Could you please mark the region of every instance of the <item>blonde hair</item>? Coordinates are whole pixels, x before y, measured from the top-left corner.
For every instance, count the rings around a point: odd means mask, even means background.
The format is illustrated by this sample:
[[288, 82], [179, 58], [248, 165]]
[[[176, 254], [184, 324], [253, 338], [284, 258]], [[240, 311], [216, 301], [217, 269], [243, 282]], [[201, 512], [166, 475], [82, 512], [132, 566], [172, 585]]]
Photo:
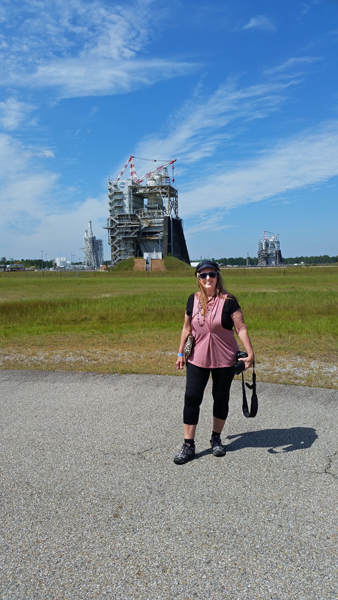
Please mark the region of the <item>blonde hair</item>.
[[[204, 317], [207, 311], [207, 306], [208, 300], [207, 293], [202, 280], [199, 277], [197, 273], [197, 281], [201, 294], [200, 299], [202, 306], [202, 314]], [[217, 273], [216, 292], [216, 297], [220, 296], [227, 293], [221, 276], [220, 273]]]

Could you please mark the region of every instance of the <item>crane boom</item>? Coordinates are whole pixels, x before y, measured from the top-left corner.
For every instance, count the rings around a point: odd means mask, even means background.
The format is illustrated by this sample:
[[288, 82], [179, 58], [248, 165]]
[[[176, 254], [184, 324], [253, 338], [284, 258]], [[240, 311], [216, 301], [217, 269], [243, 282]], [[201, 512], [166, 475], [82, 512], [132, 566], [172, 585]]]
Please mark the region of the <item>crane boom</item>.
[[164, 168], [174, 163], [178, 159], [174, 159], [174, 160], [169, 161], [158, 167], [150, 171], [143, 176], [139, 179], [138, 178], [138, 183], [142, 182], [153, 174], [159, 172]]
[[119, 181], [124, 172], [127, 167], [129, 163], [133, 158], [131, 155], [121, 171], [116, 181]]
[[165, 163], [160, 166], [153, 169], [138, 179], [137, 175], [133, 160], [135, 156], [130, 156], [128, 160], [121, 171], [116, 181], [119, 181], [128, 165], [130, 163], [130, 168], [131, 178], [135, 183], [140, 183], [152, 175], [152, 174], [160, 172], [164, 168], [174, 163], [177, 159], [172, 160]]
[[130, 162], [130, 171], [132, 180], [138, 182], [138, 179], [136, 171], [133, 160], [134, 158], [134, 156], [130, 156], [128, 160], [124, 166], [118, 177], [116, 181], [119, 181], [124, 172]]

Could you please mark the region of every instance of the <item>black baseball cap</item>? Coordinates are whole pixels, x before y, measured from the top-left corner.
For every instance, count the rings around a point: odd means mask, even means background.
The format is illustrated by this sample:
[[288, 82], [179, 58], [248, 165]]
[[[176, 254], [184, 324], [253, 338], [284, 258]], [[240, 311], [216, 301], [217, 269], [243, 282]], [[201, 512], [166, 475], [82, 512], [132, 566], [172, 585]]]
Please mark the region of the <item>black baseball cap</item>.
[[218, 273], [220, 273], [220, 270], [218, 265], [216, 262], [209, 260], [202, 260], [197, 266], [195, 272], [195, 276], [197, 276], [197, 273], [206, 268], [210, 268], [217, 272]]

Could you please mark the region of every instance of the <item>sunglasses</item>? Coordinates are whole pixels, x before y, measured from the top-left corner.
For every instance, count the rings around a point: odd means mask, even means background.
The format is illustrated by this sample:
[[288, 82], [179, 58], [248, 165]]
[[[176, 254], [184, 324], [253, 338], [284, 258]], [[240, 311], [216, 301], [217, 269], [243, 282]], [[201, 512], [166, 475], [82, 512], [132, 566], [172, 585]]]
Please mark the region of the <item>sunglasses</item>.
[[217, 272], [206, 272], [198, 275], [199, 278], [204, 280], [205, 279], [209, 276], [211, 279], [215, 279], [217, 276]]

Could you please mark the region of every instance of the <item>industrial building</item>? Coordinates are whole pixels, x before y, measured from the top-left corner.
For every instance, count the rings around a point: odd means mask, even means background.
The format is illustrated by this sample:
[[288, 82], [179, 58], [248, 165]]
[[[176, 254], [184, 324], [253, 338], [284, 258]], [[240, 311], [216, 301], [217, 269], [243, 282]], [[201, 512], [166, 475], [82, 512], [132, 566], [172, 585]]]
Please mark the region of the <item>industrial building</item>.
[[283, 264], [282, 254], [280, 248], [279, 234], [274, 234], [270, 232], [265, 231], [261, 237], [258, 241], [258, 266], [278, 266]]
[[[109, 215], [107, 220], [108, 242], [111, 247], [111, 262], [113, 266], [119, 262], [130, 257], [150, 259], [155, 258], [161, 258], [170, 255], [190, 264], [189, 256], [183, 230], [182, 222], [178, 214], [178, 192], [174, 184], [173, 170], [176, 159], [163, 164], [138, 178], [132, 155], [128, 160], [117, 179], [108, 181]], [[130, 178], [121, 182], [121, 177], [128, 165], [130, 166]], [[172, 176], [170, 179], [167, 168], [172, 165]]]
[[55, 264], [57, 268], [63, 268], [67, 267], [67, 263], [69, 262], [66, 257], [57, 257], [55, 260]]
[[103, 242], [101, 239], [97, 239], [93, 234], [92, 227], [92, 223], [93, 222], [89, 221], [89, 226], [88, 230], [85, 230], [84, 239], [84, 255], [83, 264], [90, 268], [100, 268], [100, 265], [102, 265], [104, 260], [103, 253]]

